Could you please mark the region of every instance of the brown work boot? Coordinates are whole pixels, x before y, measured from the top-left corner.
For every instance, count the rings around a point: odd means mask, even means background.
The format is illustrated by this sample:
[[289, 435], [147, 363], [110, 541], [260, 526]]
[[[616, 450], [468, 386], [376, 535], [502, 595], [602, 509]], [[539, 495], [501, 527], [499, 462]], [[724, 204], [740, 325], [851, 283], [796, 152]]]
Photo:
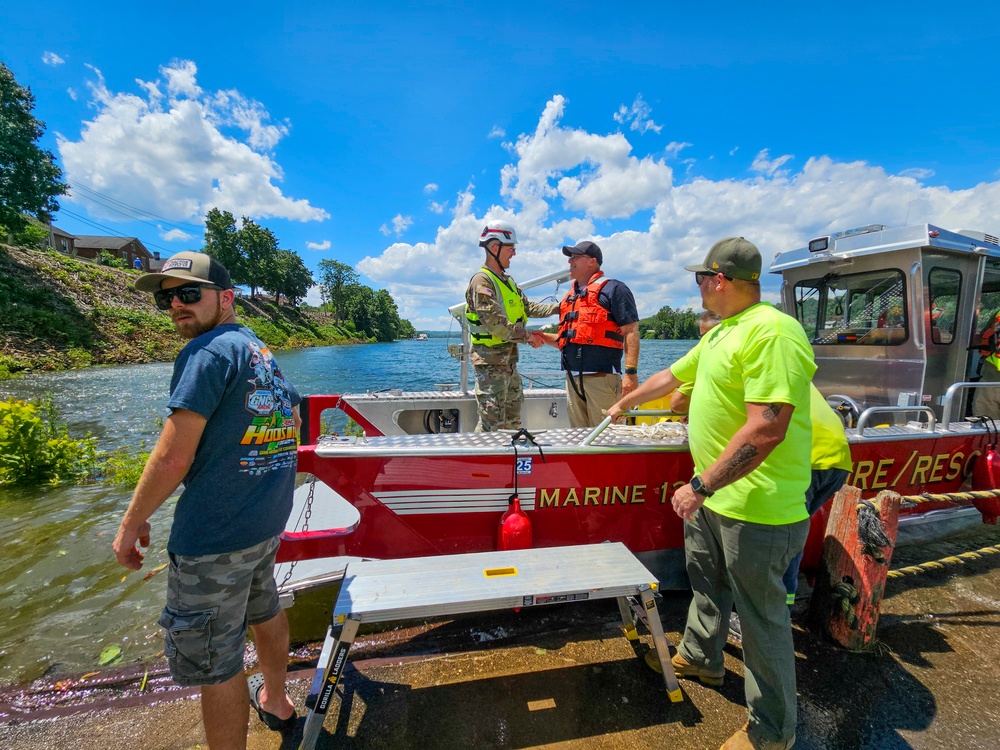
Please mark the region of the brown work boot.
[[795, 735], [790, 740], [780, 741], [774, 741], [756, 737], [752, 739], [749, 734], [749, 723], [748, 723], [733, 735], [721, 746], [720, 750], [790, 750], [795, 743]]
[[[677, 653], [671, 658], [671, 664], [675, 673], [679, 677], [689, 677], [699, 679], [704, 685], [715, 686], [722, 686], [725, 673], [725, 668], [715, 671], [689, 663], [684, 657]], [[657, 673], [662, 674], [662, 670], [655, 650], [649, 650], [644, 657], [647, 665]]]

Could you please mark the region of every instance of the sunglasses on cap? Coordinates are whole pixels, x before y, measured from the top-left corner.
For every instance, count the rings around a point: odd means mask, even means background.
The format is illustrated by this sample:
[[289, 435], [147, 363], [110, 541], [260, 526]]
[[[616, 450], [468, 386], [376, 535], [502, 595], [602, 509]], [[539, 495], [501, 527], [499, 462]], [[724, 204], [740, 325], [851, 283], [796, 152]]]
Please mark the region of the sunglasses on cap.
[[222, 290], [222, 287], [210, 284], [202, 284], [194, 283], [168, 289], [164, 289], [158, 290], [153, 293], [154, 301], [158, 309], [166, 311], [170, 309], [174, 298], [176, 297], [183, 304], [187, 305], [194, 304], [200, 301], [202, 297], [202, 288]]

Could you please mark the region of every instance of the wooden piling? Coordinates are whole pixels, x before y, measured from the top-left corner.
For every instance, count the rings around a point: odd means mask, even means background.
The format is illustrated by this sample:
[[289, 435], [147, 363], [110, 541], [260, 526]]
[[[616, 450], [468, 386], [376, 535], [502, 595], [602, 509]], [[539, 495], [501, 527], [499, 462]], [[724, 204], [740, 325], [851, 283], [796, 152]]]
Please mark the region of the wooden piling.
[[858, 519], [862, 501], [860, 488], [845, 485], [833, 499], [824, 541], [823, 554], [810, 605], [809, 619], [814, 630], [823, 633], [849, 650], [865, 650], [873, 644], [888, 571], [897, 534], [900, 496], [892, 491], [881, 491], [873, 501], [884, 532], [892, 544], [867, 549], [859, 534]]

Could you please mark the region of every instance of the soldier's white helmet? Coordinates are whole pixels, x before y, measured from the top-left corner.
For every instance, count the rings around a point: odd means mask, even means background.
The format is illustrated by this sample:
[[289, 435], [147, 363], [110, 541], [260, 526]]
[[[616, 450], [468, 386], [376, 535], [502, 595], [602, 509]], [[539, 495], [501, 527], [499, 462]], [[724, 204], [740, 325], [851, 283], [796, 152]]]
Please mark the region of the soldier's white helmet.
[[513, 227], [509, 222], [499, 221], [489, 221], [483, 229], [481, 234], [479, 246], [485, 248], [490, 241], [496, 240], [505, 245], [513, 245], [517, 243], [516, 233]]

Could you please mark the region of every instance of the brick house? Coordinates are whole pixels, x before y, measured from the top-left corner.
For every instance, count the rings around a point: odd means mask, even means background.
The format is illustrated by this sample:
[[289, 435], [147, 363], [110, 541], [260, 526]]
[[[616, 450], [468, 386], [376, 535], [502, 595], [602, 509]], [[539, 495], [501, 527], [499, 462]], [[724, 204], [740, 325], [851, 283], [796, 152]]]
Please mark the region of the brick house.
[[47, 225], [49, 233], [46, 243], [49, 248], [70, 256], [76, 255], [75, 243], [77, 238], [53, 225]]
[[141, 270], [148, 271], [150, 267], [150, 262], [154, 257], [138, 238], [132, 237], [102, 236], [88, 236], [83, 235], [75, 237], [75, 246], [78, 257], [95, 260], [103, 249], [125, 262], [129, 268], [133, 268], [136, 258], [141, 262]]

